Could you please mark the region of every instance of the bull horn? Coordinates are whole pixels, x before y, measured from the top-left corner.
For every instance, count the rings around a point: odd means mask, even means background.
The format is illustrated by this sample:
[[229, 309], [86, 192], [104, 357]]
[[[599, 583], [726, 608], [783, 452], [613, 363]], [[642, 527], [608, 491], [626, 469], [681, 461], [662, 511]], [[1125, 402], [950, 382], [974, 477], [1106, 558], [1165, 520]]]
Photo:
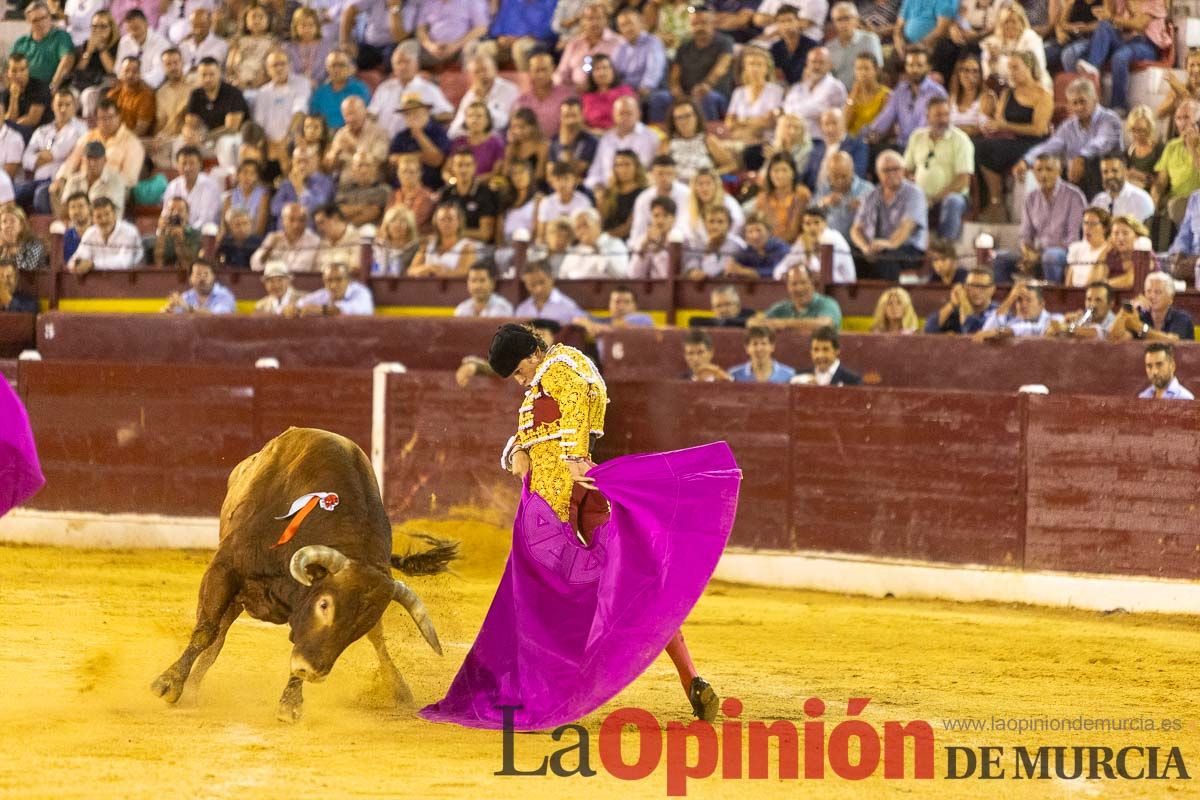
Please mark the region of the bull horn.
[[400, 580], [395, 580], [392, 599], [402, 605], [408, 612], [413, 619], [425, 639], [438, 655], [442, 655], [442, 651], [434, 625], [426, 610], [424, 605], [416, 593]]
[[321, 545], [310, 545], [297, 550], [292, 556], [289, 569], [293, 578], [305, 586], [310, 586], [312, 581], [307, 572], [307, 568], [311, 565], [318, 565], [322, 567], [330, 574], [335, 574], [345, 567], [348, 561], [346, 556], [333, 548]]

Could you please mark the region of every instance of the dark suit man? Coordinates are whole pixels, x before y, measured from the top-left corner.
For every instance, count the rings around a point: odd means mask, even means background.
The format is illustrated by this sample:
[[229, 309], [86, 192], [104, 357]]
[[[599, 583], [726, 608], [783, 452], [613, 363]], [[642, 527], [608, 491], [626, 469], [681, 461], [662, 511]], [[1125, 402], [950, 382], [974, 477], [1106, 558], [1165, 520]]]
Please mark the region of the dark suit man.
[[799, 373], [792, 381], [796, 383], [839, 386], [854, 386], [863, 384], [861, 376], [845, 368], [840, 362], [840, 340], [838, 332], [832, 327], [827, 326], [817, 329], [812, 335], [810, 349], [813, 369]]

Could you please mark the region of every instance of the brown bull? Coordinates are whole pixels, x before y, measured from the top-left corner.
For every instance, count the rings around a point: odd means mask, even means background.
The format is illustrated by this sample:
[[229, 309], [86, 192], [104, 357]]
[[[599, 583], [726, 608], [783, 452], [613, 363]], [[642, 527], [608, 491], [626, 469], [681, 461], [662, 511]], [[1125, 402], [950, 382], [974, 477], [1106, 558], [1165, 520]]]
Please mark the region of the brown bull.
[[[434, 549], [405, 557], [392, 556], [391, 529], [371, 466], [363, 451], [347, 438], [321, 430], [290, 428], [233, 469], [221, 512], [218, 548], [202, 579], [195, 628], [183, 655], [152, 683], [152, 692], [174, 704], [186, 690], [192, 695], [222, 648], [229, 627], [244, 610], [253, 618], [291, 626], [291, 676], [281, 697], [278, 717], [286, 722], [298, 719], [302, 708], [302, 681], [322, 681], [347, 646], [366, 634], [378, 655], [383, 676], [398, 703], [412, 702], [412, 695], [386, 649], [381, 618], [390, 601], [398, 602], [409, 612], [429, 645], [441, 655], [436, 631], [418, 596], [401, 581], [392, 579], [390, 567], [410, 575], [442, 572], [457, 553], [457, 545], [430, 539]], [[337, 496], [319, 500], [291, 523], [279, 520], [294, 500], [316, 492]]]

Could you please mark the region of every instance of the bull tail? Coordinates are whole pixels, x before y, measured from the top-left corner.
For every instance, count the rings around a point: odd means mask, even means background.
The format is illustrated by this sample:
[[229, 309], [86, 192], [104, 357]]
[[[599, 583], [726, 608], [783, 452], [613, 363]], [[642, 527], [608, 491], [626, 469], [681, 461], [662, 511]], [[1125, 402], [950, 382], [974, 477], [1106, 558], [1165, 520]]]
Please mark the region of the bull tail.
[[414, 534], [413, 536], [431, 545], [430, 549], [418, 552], [414, 551], [403, 556], [395, 555], [391, 556], [390, 563], [393, 568], [407, 575], [432, 575], [447, 571], [451, 562], [459, 557], [459, 543], [455, 541], [440, 539], [424, 534]]

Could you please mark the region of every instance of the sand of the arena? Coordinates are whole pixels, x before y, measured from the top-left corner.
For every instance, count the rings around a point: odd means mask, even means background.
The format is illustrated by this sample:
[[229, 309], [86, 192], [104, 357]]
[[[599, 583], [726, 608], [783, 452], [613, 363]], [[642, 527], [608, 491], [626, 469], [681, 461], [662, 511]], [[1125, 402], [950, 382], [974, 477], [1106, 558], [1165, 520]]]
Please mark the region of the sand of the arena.
[[[61, 798], [623, 797], [665, 797], [665, 769], [640, 782], [622, 782], [603, 772], [595, 736], [590, 750], [596, 778], [493, 777], [501, 767], [501, 734], [428, 723], [387, 705], [377, 684], [375, 655], [365, 640], [348, 648], [326, 683], [305, 686], [304, 718], [292, 727], [275, 721], [276, 702], [286, 680], [290, 648], [286, 629], [243, 619], [236, 624], [194, 707], [169, 707], [149, 692], [150, 680], [177, 658], [191, 629], [199, 580], [210, 554], [196, 551], [97, 551], [7, 546], [0, 549], [0, 796]], [[946, 745], [1179, 745], [1194, 776], [1200, 769], [1200, 625], [1190, 618], [1048, 610], [1032, 607], [875, 599], [713, 584], [684, 628], [697, 663], [721, 693], [744, 701], [743, 719], [803, 721], [804, 698], [817, 695], [829, 703], [827, 729], [843, 719], [847, 697], [872, 697], [864, 717], [881, 727], [884, 720], [929, 720], [937, 734], [937, 781], [868, 779], [692, 781], [688, 797], [809, 797], [1092, 798], [1200, 797], [1196, 781], [943, 781]], [[455, 575], [411, 580], [435, 619], [446, 653], [440, 659], [422, 642], [403, 610], [394, 606], [386, 615], [390, 648], [420, 703], [436, 700], [449, 684], [484, 616], [507, 551], [509, 533], [502, 520], [451, 518], [412, 526], [463, 540], [466, 555]], [[942, 729], [942, 718], [1004, 716], [1181, 718], [1185, 728], [1173, 733], [952, 733]], [[606, 713], [623, 705], [646, 707], [663, 722], [688, 718], [675, 673], [665, 655], [617, 699], [582, 722], [594, 735]], [[517, 765], [527, 767], [556, 749], [546, 734], [518, 735]]]

